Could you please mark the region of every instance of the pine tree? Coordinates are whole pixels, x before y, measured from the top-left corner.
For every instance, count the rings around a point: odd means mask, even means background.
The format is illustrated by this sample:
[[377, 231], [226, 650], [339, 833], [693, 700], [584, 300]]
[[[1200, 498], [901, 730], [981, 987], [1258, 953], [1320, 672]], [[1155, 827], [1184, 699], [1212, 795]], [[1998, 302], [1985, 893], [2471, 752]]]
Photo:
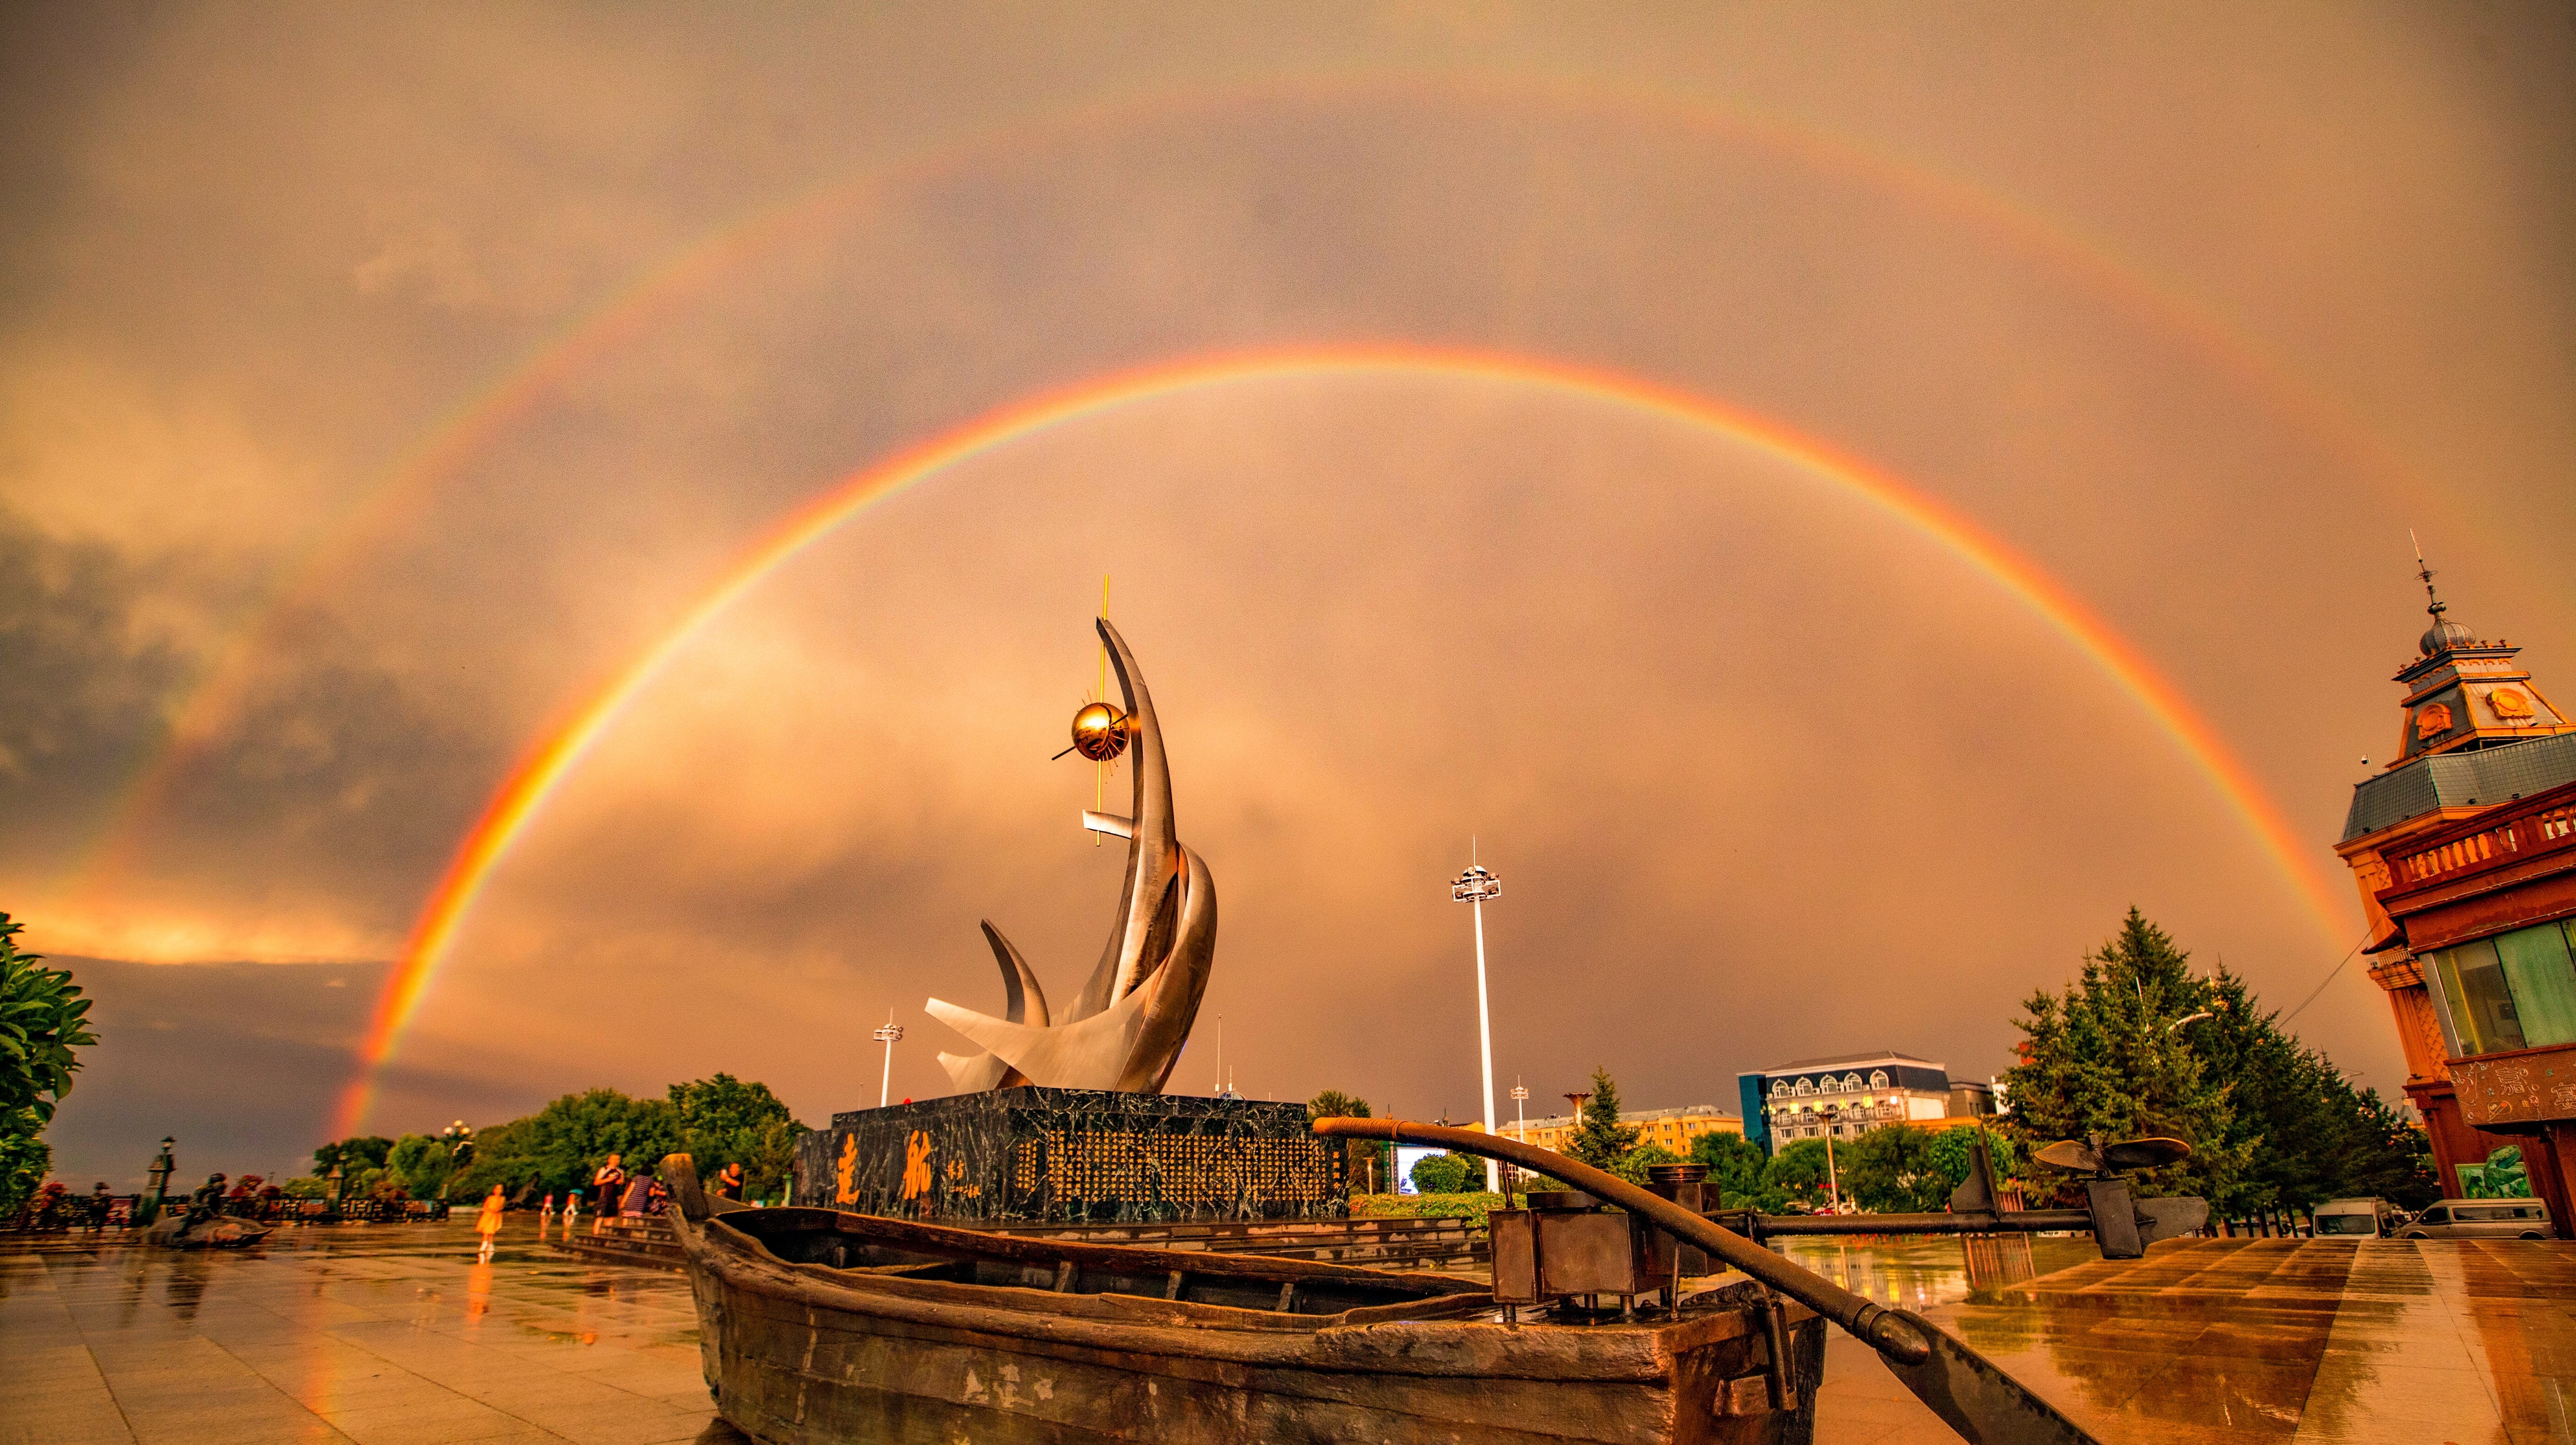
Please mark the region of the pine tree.
[[1625, 1156], [1638, 1145], [1641, 1130], [1620, 1124], [1620, 1100], [1615, 1080], [1601, 1067], [1592, 1076], [1592, 1094], [1582, 1107], [1582, 1118], [1566, 1153], [1578, 1161], [1606, 1171], [1617, 1172]]
[[2191, 1143], [2194, 1153], [2179, 1165], [2144, 1173], [2139, 1179], [2142, 1193], [2190, 1193], [2206, 1197], [2224, 1211], [2237, 1198], [2254, 1146], [2240, 1134], [2224, 1077], [2209, 1068], [2188, 1038], [2175, 1037], [2180, 1020], [2209, 1008], [2216, 990], [2189, 970], [2188, 955], [2133, 906], [2117, 934], [2084, 960], [2080, 977], [2061, 995], [2041, 989], [2023, 1004], [2021, 1061], [2004, 1074], [2016, 1126], [2032, 1145], [2099, 1134], [2106, 1142], [2145, 1136], [2176, 1137]]
[[2284, 1030], [2276, 1013], [2265, 1011], [2244, 980], [2222, 966], [2209, 983], [2211, 1018], [2182, 1030], [2193, 1048], [2228, 1085], [2231, 1110], [2230, 1140], [2250, 1150], [2246, 1172], [2231, 1195], [2213, 1201], [2232, 1214], [2265, 1207], [2307, 1208], [2331, 1198], [2380, 1196], [2414, 1209], [2430, 1203], [2439, 1193], [2424, 1134], [2372, 1091], [2358, 1088], [2325, 1056]]

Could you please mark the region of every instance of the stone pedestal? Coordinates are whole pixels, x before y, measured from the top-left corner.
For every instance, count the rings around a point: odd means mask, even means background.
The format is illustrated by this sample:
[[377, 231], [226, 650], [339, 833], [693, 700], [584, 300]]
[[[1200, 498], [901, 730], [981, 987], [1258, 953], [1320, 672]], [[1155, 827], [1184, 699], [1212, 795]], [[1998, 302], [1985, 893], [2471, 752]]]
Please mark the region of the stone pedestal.
[[1020, 1087], [835, 1114], [830, 1128], [809, 1133], [798, 1142], [792, 1204], [874, 1214], [973, 1223], [1067, 1223], [1339, 1218], [1347, 1214], [1343, 1150], [1311, 1135], [1302, 1104], [1030, 1087]]

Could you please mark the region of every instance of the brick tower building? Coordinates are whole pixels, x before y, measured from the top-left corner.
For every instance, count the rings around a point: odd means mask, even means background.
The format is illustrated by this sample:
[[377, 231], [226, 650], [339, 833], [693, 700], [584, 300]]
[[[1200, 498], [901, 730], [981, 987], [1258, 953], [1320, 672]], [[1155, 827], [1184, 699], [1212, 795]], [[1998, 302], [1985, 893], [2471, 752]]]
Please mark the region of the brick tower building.
[[[2475, 870], [2484, 881], [2449, 879], [2448, 890], [2426, 890], [2423, 857], [2461, 857], [2461, 836], [2474, 854], [2485, 831], [2471, 821], [2576, 782], [2576, 725], [2513, 664], [2518, 649], [2450, 620], [2424, 568], [2431, 626], [2394, 680], [2405, 688], [2398, 755], [2381, 773], [2357, 785], [2338, 852], [2353, 870], [2370, 924], [2370, 975], [2388, 995], [2410, 1072], [2405, 1090], [2424, 1116], [2446, 1195], [2462, 1193], [2458, 1165], [2482, 1163], [2497, 1147], [2524, 1145], [2535, 1191], [2550, 1199], [2563, 1232], [2576, 1233], [2551, 1134], [2524, 1110], [2498, 1110], [2481, 1093], [2464, 1103], [2454, 1075], [2464, 1062], [2490, 1054], [2508, 1031], [2474, 1026], [2458, 968], [2444, 969], [2459, 936], [2461, 890], [2499, 895], [2475, 909], [2499, 930], [2551, 922], [2519, 915], [2538, 906], [2527, 889], [2514, 892], [2518, 871]], [[2431, 936], [2418, 924], [2419, 945], [2410, 944], [2407, 922], [2432, 910], [2446, 921]], [[2497, 835], [2507, 847], [2531, 828], [2504, 826]], [[2554, 990], [2557, 982], [2534, 976], [2530, 987]]]

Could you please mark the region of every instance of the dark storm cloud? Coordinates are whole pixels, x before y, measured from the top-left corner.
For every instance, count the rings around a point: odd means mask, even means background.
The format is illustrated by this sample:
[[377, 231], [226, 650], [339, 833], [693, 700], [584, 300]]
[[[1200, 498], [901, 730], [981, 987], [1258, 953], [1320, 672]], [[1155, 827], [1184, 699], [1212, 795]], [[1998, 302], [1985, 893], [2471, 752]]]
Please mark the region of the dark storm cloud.
[[209, 1172], [310, 1172], [310, 1151], [337, 1092], [346, 1084], [383, 969], [377, 964], [205, 964], [168, 967], [52, 955], [46, 966], [68, 969], [93, 1001], [90, 1017], [100, 1036], [48, 1133], [57, 1176], [86, 1185], [101, 1178], [120, 1189], [140, 1188], [161, 1136], [174, 1134], [182, 1175], [192, 1181]]
[[105, 543], [64, 541], [44, 536], [0, 505], [0, 816], [12, 821], [0, 834], [0, 850], [19, 868], [39, 869], [97, 821], [99, 809], [161, 739], [164, 699], [185, 674], [185, 659], [133, 609], [145, 585]]

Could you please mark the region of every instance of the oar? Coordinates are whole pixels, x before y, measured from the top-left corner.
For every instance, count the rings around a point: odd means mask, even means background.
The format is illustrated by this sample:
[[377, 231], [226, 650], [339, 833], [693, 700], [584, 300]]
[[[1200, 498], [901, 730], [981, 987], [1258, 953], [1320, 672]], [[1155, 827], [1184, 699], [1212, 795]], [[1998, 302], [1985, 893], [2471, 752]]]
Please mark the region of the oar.
[[2098, 1445], [2094, 1438], [2004, 1371], [1921, 1316], [1868, 1301], [1677, 1204], [1597, 1169], [1536, 1146], [1476, 1131], [1393, 1120], [1323, 1117], [1311, 1125], [1317, 1136], [1434, 1145], [1456, 1152], [1497, 1159], [1557, 1179], [1648, 1220], [1838, 1324], [1880, 1353], [1896, 1377], [1972, 1445]]

